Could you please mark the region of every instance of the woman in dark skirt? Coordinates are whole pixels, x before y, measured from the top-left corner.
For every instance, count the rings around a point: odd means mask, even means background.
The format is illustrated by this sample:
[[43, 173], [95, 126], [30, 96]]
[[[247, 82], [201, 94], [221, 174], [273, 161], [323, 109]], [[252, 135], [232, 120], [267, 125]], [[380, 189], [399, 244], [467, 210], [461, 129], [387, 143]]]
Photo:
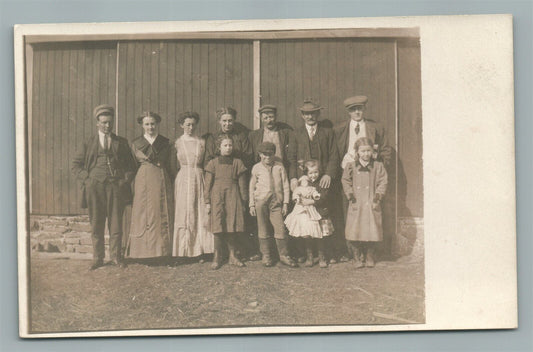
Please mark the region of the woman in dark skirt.
[[131, 146], [138, 168], [134, 183], [134, 195], [128, 247], [126, 252], [130, 258], [150, 258], [167, 257], [171, 255], [171, 241], [174, 211], [172, 175], [170, 168], [170, 158], [174, 155], [172, 145], [167, 138], [159, 135], [158, 131], [161, 118], [158, 114], [151, 112], [146, 112], [137, 118], [138, 123], [142, 126], [144, 134], [133, 141]]

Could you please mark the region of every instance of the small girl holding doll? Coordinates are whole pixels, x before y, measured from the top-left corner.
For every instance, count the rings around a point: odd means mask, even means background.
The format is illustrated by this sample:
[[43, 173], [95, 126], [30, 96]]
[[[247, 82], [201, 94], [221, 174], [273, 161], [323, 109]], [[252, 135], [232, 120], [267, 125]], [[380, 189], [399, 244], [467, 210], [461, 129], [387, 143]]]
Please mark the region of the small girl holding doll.
[[364, 137], [358, 139], [355, 143], [355, 160], [347, 163], [341, 179], [343, 189], [349, 203], [346, 216], [345, 233], [346, 240], [353, 253], [355, 268], [368, 267], [373, 267], [375, 263], [376, 244], [383, 240], [381, 201], [386, 193], [387, 183], [387, 173], [383, 164], [372, 158], [374, 152], [373, 143], [369, 138]]
[[328, 215], [327, 206], [327, 190], [318, 186], [319, 174], [319, 164], [317, 160], [309, 160], [304, 163], [304, 171], [305, 175], [300, 178], [298, 186], [293, 193], [293, 199], [295, 202], [294, 210], [286, 217], [285, 221], [289, 234], [293, 237], [303, 238], [305, 242], [306, 256], [305, 266], [309, 267], [313, 266], [313, 250], [316, 245], [318, 251], [319, 265], [322, 269], [328, 266], [325, 256], [325, 250], [324, 237], [331, 235], [333, 231], [333, 227]]
[[244, 232], [244, 205], [248, 200], [246, 173], [246, 168], [241, 160], [232, 156], [233, 150], [233, 142], [230, 136], [226, 134], [221, 134], [215, 143], [220, 155], [210, 161], [205, 168], [205, 201], [209, 218], [209, 229], [214, 235], [214, 255], [211, 269], [216, 270], [222, 266], [222, 256], [221, 252], [227, 246], [229, 253], [229, 264], [241, 267], [245, 266], [235, 255], [236, 250], [237, 234]]

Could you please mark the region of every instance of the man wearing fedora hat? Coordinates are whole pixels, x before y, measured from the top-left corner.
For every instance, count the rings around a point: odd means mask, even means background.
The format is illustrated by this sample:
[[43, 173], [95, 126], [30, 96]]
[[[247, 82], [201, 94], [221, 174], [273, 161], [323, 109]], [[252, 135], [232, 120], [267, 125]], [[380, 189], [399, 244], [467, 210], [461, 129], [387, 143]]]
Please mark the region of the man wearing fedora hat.
[[122, 231], [122, 217], [125, 204], [131, 201], [130, 183], [134, 175], [135, 165], [127, 140], [112, 133], [114, 118], [114, 108], [109, 105], [98, 105], [93, 112], [98, 132], [84, 142], [72, 162], [72, 172], [82, 184], [82, 208], [88, 208], [89, 218], [92, 230], [93, 260], [90, 270], [94, 270], [103, 265], [105, 253], [104, 246], [104, 231], [106, 218], [110, 237], [109, 242], [110, 264], [124, 266], [121, 243]]
[[335, 177], [338, 165], [338, 154], [334, 134], [332, 129], [323, 127], [319, 122], [320, 114], [322, 107], [310, 100], [305, 100], [300, 109], [301, 116], [304, 122], [304, 126], [294, 131], [294, 142], [289, 144], [288, 150], [289, 170], [289, 176], [291, 184], [291, 191], [297, 187], [297, 179], [303, 175], [303, 170], [298, 165], [307, 160], [315, 159], [319, 161], [320, 165], [320, 173], [322, 176], [320, 180], [320, 187], [325, 188], [329, 188], [331, 184], [333, 177]]
[[292, 143], [293, 137], [292, 128], [287, 124], [277, 120], [277, 106], [268, 104], [270, 105], [262, 105], [259, 110], [262, 127], [249, 133], [248, 138], [252, 147], [254, 164], [260, 162], [259, 147], [263, 142], [270, 142], [274, 144], [276, 148], [275, 157], [282, 162], [287, 172], [289, 170], [289, 164], [287, 155], [289, 143]]
[[[298, 179], [302, 176], [304, 171], [302, 166], [305, 161], [313, 159], [319, 161], [319, 174], [322, 175], [319, 181], [319, 187], [323, 189], [329, 189], [333, 179], [336, 175], [339, 162], [337, 148], [335, 143], [333, 130], [324, 126], [319, 120], [322, 107], [308, 98], [299, 109], [304, 126], [294, 130], [294, 137], [292, 143], [289, 143], [288, 151], [289, 171], [290, 187], [293, 192], [298, 185]], [[293, 242], [293, 252], [297, 253], [301, 251], [303, 245]], [[299, 261], [303, 260], [302, 253], [298, 253]]]

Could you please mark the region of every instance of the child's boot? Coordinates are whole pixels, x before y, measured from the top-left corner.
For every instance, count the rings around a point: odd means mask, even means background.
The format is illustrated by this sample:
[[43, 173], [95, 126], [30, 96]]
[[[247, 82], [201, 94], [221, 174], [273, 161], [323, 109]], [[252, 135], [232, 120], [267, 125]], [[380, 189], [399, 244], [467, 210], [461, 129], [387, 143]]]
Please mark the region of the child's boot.
[[313, 262], [313, 252], [312, 239], [307, 239], [305, 240], [306, 248], [306, 260], [304, 265], [307, 267], [312, 267], [314, 263]]
[[287, 239], [275, 239], [279, 255], [280, 262], [283, 264], [293, 268], [298, 267], [298, 264], [289, 256], [288, 245]]
[[367, 267], [374, 267], [375, 265], [375, 248], [374, 244], [368, 243], [370, 244], [367, 244], [366, 258], [365, 265]]
[[273, 261], [271, 256], [270, 239], [266, 238], [268, 239], [259, 239], [260, 250], [262, 255], [262, 262], [265, 267], [269, 267], [273, 266]]
[[234, 265], [239, 267], [243, 267], [245, 266], [243, 262], [242, 262], [237, 258], [235, 254], [236, 246], [235, 234], [229, 234], [228, 233], [226, 242], [227, 241], [229, 252], [229, 261], [228, 259], [229, 264]]
[[222, 265], [222, 257], [221, 253], [222, 245], [222, 239], [221, 239], [219, 234], [214, 234], [214, 251], [213, 260], [211, 266], [211, 270], [215, 270], [219, 269]]
[[361, 245], [360, 245], [353, 241], [350, 241], [350, 244], [351, 250], [353, 254], [353, 262], [356, 269], [364, 267], [364, 264], [362, 260], [363, 253], [362, 252]]
[[323, 239], [317, 239], [317, 247], [318, 251], [319, 263], [320, 268], [326, 268], [328, 267], [328, 263], [327, 263], [324, 250], [324, 246]]

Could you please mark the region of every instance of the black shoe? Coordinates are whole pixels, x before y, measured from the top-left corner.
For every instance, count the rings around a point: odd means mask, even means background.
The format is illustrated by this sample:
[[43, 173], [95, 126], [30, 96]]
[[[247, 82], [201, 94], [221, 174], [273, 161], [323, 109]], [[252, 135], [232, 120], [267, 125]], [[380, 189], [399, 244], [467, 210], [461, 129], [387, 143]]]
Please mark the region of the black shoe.
[[228, 261], [229, 264], [232, 265], [239, 267], [245, 267], [245, 264], [236, 257], [230, 255], [230, 257]]
[[248, 261], [259, 261], [263, 258], [258, 254], [255, 254], [251, 256], [248, 259]]
[[349, 262], [350, 260], [347, 256], [343, 255], [339, 258], [339, 262]]
[[283, 256], [283, 255], [279, 257], [281, 263], [288, 266], [292, 268], [297, 268], [298, 266], [298, 264], [288, 256]]
[[103, 261], [98, 261], [94, 262], [89, 268], [89, 271], [92, 271], [97, 269], [98, 268], [103, 266]]
[[124, 261], [112, 260], [106, 264], [113, 266], [118, 266], [120, 268], [126, 268], [127, 266], [127, 265]]
[[272, 258], [265, 256], [263, 256], [262, 261], [263, 266], [268, 267], [272, 267], [274, 263], [273, 262]]
[[325, 258], [324, 255], [319, 255], [319, 267], [322, 268], [326, 268], [328, 267], [328, 263]]

